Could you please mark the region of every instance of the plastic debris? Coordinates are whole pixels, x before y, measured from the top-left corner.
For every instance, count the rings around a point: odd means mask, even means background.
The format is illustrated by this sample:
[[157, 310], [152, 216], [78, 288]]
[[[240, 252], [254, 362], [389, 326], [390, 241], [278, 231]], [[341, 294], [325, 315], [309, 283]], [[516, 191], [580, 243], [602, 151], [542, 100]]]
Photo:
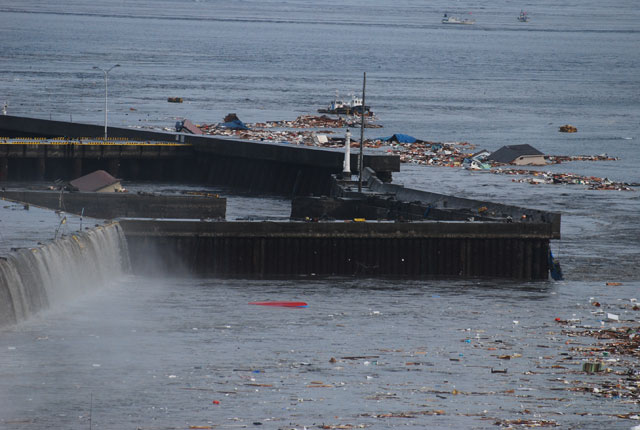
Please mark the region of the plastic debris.
[[591, 373], [600, 372], [604, 370], [601, 362], [587, 362], [582, 364], [582, 369], [584, 372]]

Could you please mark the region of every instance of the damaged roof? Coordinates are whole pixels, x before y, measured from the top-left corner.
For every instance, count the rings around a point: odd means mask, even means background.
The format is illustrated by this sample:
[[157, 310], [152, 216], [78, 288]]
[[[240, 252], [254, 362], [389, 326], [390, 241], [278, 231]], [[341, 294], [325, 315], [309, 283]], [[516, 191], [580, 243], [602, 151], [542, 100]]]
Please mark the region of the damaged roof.
[[524, 156], [544, 156], [544, 154], [538, 150], [527, 144], [523, 144], [519, 145], [510, 145], [504, 146], [491, 154], [488, 159], [496, 162], [505, 163], [510, 163], [519, 157]]
[[93, 192], [119, 182], [120, 181], [104, 170], [98, 170], [91, 173], [73, 180], [69, 182], [70, 185], [82, 192]]

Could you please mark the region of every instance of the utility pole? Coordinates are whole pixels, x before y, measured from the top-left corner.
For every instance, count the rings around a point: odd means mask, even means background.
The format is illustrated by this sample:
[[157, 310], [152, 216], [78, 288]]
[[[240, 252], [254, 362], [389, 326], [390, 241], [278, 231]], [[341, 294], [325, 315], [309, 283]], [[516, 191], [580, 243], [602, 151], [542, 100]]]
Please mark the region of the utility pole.
[[358, 169], [359, 173], [358, 192], [362, 193], [363, 168], [363, 155], [364, 139], [365, 117], [365, 100], [366, 78], [366, 72], [364, 72], [363, 83], [362, 99], [361, 116], [361, 127], [360, 146], [359, 159], [358, 163], [359, 165]]
[[106, 70], [96, 66], [92, 68], [104, 72], [105, 88], [105, 94], [104, 123], [104, 136], [105, 142], [107, 139], [107, 134], [108, 112], [108, 74], [112, 69], [116, 67], [120, 67], [120, 64], [115, 64], [110, 68]]

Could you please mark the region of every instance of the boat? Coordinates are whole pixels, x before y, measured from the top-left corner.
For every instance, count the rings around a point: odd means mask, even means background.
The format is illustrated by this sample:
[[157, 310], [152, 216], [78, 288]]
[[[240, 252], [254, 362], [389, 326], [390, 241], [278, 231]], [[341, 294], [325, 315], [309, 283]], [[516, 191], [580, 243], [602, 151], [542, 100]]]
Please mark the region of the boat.
[[463, 167], [467, 170], [482, 172], [491, 172], [491, 165], [475, 159], [467, 158], [463, 160]]
[[521, 11], [518, 17], [517, 16], [518, 21], [523, 22], [528, 22], [530, 19], [527, 12], [522, 10]]
[[475, 23], [475, 20], [469, 19], [461, 19], [457, 17], [449, 15], [446, 12], [443, 17], [441, 22], [444, 24], [456, 24], [467, 25], [471, 25]]
[[370, 114], [370, 106], [363, 106], [363, 102], [362, 99], [352, 94], [351, 99], [347, 102], [345, 102], [339, 98], [337, 90], [336, 95], [334, 99], [330, 104], [328, 108], [318, 109], [318, 113], [339, 114], [360, 114], [364, 111], [366, 115]]

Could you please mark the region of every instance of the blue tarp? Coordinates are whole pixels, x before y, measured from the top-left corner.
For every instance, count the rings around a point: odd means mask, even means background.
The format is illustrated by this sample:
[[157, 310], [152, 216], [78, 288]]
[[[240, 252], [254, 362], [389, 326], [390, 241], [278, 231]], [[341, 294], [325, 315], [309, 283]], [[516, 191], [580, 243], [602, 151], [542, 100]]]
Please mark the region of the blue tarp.
[[401, 143], [414, 143], [418, 140], [417, 139], [409, 135], [403, 134], [394, 134], [394, 135], [387, 137], [380, 138], [377, 140], [385, 141], [389, 141]]
[[249, 130], [249, 129], [240, 119], [236, 120], [219, 124], [219, 126], [231, 129], [244, 130]]

